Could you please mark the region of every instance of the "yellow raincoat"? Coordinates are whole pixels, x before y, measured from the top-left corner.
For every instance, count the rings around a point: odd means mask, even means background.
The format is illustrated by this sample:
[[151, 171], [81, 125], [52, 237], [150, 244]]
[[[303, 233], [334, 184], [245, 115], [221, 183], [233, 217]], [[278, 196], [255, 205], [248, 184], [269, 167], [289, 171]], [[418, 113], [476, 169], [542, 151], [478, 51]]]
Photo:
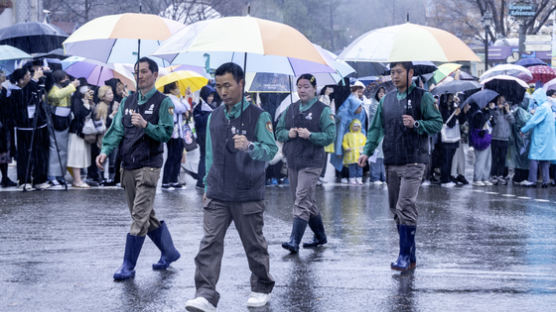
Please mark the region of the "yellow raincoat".
[[[366, 137], [361, 131], [361, 123], [358, 119], [354, 119], [350, 125], [350, 132], [346, 133], [343, 138], [342, 146], [344, 150], [343, 164], [346, 165], [357, 163], [360, 156], [366, 143]], [[359, 130], [356, 132], [352, 129], [355, 124], [359, 124]]]

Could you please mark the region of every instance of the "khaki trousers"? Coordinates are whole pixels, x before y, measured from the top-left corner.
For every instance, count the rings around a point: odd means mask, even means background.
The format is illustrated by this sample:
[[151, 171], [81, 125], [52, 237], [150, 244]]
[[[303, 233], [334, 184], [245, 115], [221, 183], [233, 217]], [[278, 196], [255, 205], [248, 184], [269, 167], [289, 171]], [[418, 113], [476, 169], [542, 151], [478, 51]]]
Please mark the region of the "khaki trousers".
[[156, 218], [153, 206], [156, 188], [160, 173], [160, 168], [144, 167], [138, 169], [130, 170], [122, 169], [121, 178], [121, 184], [125, 191], [128, 205], [132, 218], [132, 222], [129, 234], [137, 236], [144, 236], [149, 232], [156, 229], [160, 226], [160, 221]]
[[196, 297], [200, 296], [205, 298], [216, 307], [220, 297], [216, 287], [219, 277], [224, 249], [224, 237], [229, 226], [233, 220], [243, 245], [251, 272], [250, 284], [252, 292], [270, 293], [274, 286], [275, 282], [269, 271], [269, 261], [268, 246], [262, 231], [264, 223], [263, 214], [265, 207], [263, 201], [240, 202], [224, 202], [212, 199], [207, 199], [204, 204], [204, 236], [201, 241], [199, 251], [195, 259], [196, 269], [195, 273]]
[[418, 214], [416, 203], [418, 192], [423, 176], [425, 169], [425, 164], [415, 163], [400, 166], [386, 165], [386, 178], [388, 190], [389, 202], [389, 206], [392, 213], [397, 224], [416, 226]]
[[315, 194], [317, 182], [323, 168], [305, 168], [297, 170], [288, 167], [288, 176], [290, 183], [290, 188], [294, 200], [293, 215], [306, 221], [308, 221], [311, 216], [319, 215], [320, 211], [316, 204]]

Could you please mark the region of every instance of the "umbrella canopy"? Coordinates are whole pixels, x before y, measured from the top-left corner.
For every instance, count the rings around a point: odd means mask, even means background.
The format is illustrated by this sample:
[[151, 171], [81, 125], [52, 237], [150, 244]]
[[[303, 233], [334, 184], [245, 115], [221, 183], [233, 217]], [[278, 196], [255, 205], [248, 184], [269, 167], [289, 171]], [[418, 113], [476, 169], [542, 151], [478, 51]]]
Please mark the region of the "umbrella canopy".
[[179, 70], [168, 74], [158, 78], [155, 84], [155, 86], [159, 91], [163, 92], [163, 87], [168, 84], [176, 81], [183, 97], [184, 95], [185, 97], [187, 88], [189, 88], [192, 93], [200, 89], [208, 83], [208, 79], [201, 75], [195, 72], [187, 70]]
[[7, 44], [20, 49], [28, 53], [45, 53], [60, 47], [62, 43], [68, 36], [68, 35], [57, 27], [51, 24], [35, 22], [29, 22], [27, 23], [20, 23], [0, 29], [0, 44]]
[[445, 83], [435, 88], [431, 91], [433, 95], [448, 94], [452, 94], [460, 92], [464, 92], [472, 90], [477, 90], [481, 89], [482, 85], [478, 82], [466, 80], [453, 80], [453, 81]]
[[514, 63], [514, 64], [526, 67], [540, 65], [547, 65], [545, 62], [537, 58], [523, 58]]
[[556, 78], [555, 78], [544, 84], [543, 88], [548, 91], [548, 90], [552, 90], [552, 89], [556, 90]]
[[536, 66], [532, 66], [528, 67], [533, 77], [529, 80], [526, 82], [532, 83], [530, 82], [535, 82], [539, 81], [543, 83], [543, 84], [555, 78], [556, 78], [556, 71], [549, 66], [541, 65], [534, 65]]
[[388, 71], [388, 67], [381, 63], [375, 62], [359, 62], [347, 61], [347, 63], [354, 68], [357, 74], [357, 77], [366, 76], [377, 76], [384, 75]]
[[343, 77], [345, 77], [355, 72], [355, 69], [346, 62], [342, 60], [338, 59], [337, 55], [327, 50], [316, 44], [314, 45], [325, 60], [327, 65], [331, 67], [336, 70], [336, 73]]
[[175, 60], [180, 54], [190, 52], [233, 52], [279, 56], [314, 62], [321, 64], [326, 64], [325, 60], [314, 45], [301, 33], [288, 25], [248, 16], [242, 17], [229, 17], [200, 21], [187, 26], [162, 45], [154, 54], [176, 64]]
[[[414, 76], [425, 76], [426, 80], [430, 79], [430, 77], [426, 77], [426, 75], [431, 74], [431, 78], [432, 77], [432, 73], [438, 69], [438, 68], [433, 62], [429, 61], [412, 61], [412, 64], [414, 72]], [[388, 64], [388, 69], [384, 74], [389, 76], [391, 72]]]
[[[126, 14], [109, 15], [93, 19], [82, 26], [63, 42], [64, 54], [75, 55], [97, 60], [106, 63], [115, 63], [134, 64], [137, 60], [138, 56], [150, 55], [159, 47], [161, 42], [185, 27], [183, 24], [164, 18], [155, 15], [147, 14], [125, 13]], [[140, 39], [140, 51], [138, 51], [138, 39]]]
[[13, 60], [32, 58], [32, 56], [21, 50], [12, 46], [8, 45], [0, 45], [0, 61]]
[[97, 86], [102, 86], [106, 80], [113, 78], [118, 78], [125, 84], [129, 86], [135, 86], [135, 80], [133, 75], [131, 66], [126, 67], [120, 64], [105, 64], [98, 61], [88, 59], [76, 56], [72, 56], [62, 61], [62, 68], [67, 74], [77, 78], [81, 77], [86, 78], [89, 84]]
[[475, 93], [465, 100], [460, 106], [461, 107], [462, 107], [468, 104], [471, 105], [475, 105], [480, 109], [484, 108], [487, 104], [493, 101], [499, 94], [495, 91], [489, 89], [485, 89]]
[[528, 69], [524, 67], [519, 65], [507, 64], [502, 64], [494, 67], [490, 69], [480, 76], [480, 80], [481, 82], [495, 76], [503, 75], [512, 76], [520, 79], [526, 81], [528, 81], [533, 78], [531, 73]]
[[504, 75], [499, 75], [487, 79], [481, 82], [485, 88], [493, 90], [504, 96], [508, 100], [514, 103], [520, 103], [523, 99], [525, 94], [525, 90], [528, 88], [528, 84], [522, 80], [518, 78], [512, 76]]
[[409, 23], [387, 27], [370, 31], [362, 35], [344, 49], [339, 58], [348, 61], [389, 62], [408, 61], [434, 61], [443, 62], [466, 61], [480, 61], [477, 55], [462, 41], [452, 34], [440, 29]]
[[447, 77], [457, 70], [462, 66], [461, 64], [453, 63], [446, 63], [439, 66], [438, 65], [438, 69], [433, 72], [433, 74], [432, 78], [437, 85], [439, 83]]

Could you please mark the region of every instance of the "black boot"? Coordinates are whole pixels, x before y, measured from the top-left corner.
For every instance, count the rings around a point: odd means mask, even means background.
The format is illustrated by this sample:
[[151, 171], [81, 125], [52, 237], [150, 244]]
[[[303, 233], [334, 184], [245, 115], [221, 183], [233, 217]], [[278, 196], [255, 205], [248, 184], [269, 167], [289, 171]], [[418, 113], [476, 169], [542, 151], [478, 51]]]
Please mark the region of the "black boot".
[[416, 226], [412, 226], [404, 225], [403, 224], [399, 226], [399, 240], [400, 252], [397, 260], [391, 263], [391, 269], [399, 271], [406, 271], [410, 269], [410, 264], [411, 242], [411, 236], [413, 236], [414, 238]]
[[126, 244], [125, 248], [123, 264], [113, 276], [114, 280], [119, 281], [124, 280], [135, 277], [135, 271], [134, 269], [144, 241], [146, 237], [142, 236], [135, 236], [128, 233], [126, 239]]
[[320, 213], [319, 215], [311, 216], [308, 223], [309, 226], [314, 233], [313, 239], [312, 242], [306, 243], [303, 244], [303, 248], [310, 248], [317, 247], [320, 245], [326, 244], [327, 243], [327, 239], [324, 228], [322, 220]]
[[5, 188], [8, 187], [13, 187], [17, 186], [17, 183], [16, 183], [11, 180], [6, 176], [4, 176], [1, 181], [1, 187]]
[[159, 249], [161, 252], [161, 256], [158, 262], [152, 265], [153, 270], [166, 270], [171, 262], [175, 261], [180, 258], [180, 254], [174, 246], [172, 239], [165, 222], [161, 221], [160, 227], [152, 231], [147, 234], [149, 237]]
[[301, 241], [303, 235], [307, 226], [307, 221], [304, 220], [297, 217], [295, 217], [293, 221], [292, 232], [290, 237], [290, 241], [282, 243], [283, 248], [288, 250], [292, 253], [297, 253], [299, 249], [299, 245]]

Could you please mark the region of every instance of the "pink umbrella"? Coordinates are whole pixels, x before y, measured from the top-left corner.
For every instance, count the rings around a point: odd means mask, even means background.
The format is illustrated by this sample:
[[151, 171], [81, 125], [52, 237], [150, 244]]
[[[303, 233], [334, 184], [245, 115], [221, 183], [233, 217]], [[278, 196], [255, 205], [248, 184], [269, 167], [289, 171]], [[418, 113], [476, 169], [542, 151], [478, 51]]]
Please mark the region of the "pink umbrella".
[[549, 66], [539, 65], [535, 66], [532, 66], [528, 67], [528, 68], [532, 74], [533, 78], [527, 82], [532, 83], [530, 82], [535, 82], [539, 81], [543, 83], [543, 84], [555, 78], [556, 78], [556, 71]]

